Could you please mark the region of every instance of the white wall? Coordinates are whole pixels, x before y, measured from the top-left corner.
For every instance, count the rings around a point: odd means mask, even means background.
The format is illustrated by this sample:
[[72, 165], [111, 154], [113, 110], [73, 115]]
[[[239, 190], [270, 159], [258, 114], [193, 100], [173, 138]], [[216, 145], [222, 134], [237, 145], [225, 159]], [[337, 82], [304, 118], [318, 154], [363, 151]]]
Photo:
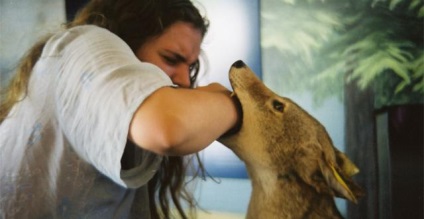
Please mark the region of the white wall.
[[63, 0], [39, 0], [35, 1], [23, 0], [0, 0], [0, 78], [1, 86], [4, 85], [11, 70], [16, 66], [17, 62], [20, 58], [35, 41], [40, 37], [58, 28], [65, 20], [65, 5]]

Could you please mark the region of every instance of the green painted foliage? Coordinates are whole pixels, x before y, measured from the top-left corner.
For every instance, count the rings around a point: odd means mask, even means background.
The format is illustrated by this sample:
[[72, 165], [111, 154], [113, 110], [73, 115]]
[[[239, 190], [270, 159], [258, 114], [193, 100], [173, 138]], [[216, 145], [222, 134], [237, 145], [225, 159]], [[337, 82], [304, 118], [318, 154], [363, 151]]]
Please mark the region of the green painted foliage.
[[[379, 0], [369, 1], [365, 0], [351, 1], [305, 1], [297, 0], [290, 5], [292, 13], [283, 20], [278, 20], [280, 14], [289, 12], [280, 9], [288, 6], [272, 7], [264, 7], [268, 13], [276, 15], [274, 19], [279, 21], [277, 25], [268, 25], [269, 20], [265, 19], [263, 23], [266, 31], [263, 36], [265, 55], [267, 49], [278, 48], [280, 55], [274, 53], [274, 57], [279, 57], [290, 64], [284, 67], [285, 75], [290, 75], [287, 79], [295, 81], [296, 77], [300, 79], [298, 83], [292, 83], [292, 86], [285, 86], [286, 90], [298, 92], [308, 90], [315, 94], [315, 99], [319, 102], [330, 96], [337, 95], [341, 97], [343, 92], [343, 86], [336, 83], [356, 83], [359, 89], [374, 88], [376, 95], [376, 106], [383, 106], [389, 104], [398, 104], [410, 102], [423, 101], [424, 87], [424, 23], [423, 14], [424, 3], [420, 0], [391, 0], [385, 1]], [[284, 24], [290, 22], [290, 27]], [[274, 5], [279, 1], [275, 0]]]

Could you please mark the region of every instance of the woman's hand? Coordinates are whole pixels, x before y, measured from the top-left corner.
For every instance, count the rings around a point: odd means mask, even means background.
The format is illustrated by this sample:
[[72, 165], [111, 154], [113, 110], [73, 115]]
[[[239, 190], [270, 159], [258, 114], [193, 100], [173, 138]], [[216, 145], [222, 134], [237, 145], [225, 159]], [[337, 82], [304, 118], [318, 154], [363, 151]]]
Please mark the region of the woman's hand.
[[213, 83], [209, 85], [192, 89], [164, 87], [157, 90], [143, 102], [134, 115], [129, 130], [129, 139], [142, 148], [163, 155], [184, 155], [200, 151], [206, 147], [237, 124], [239, 118], [237, 105], [231, 97], [231, 92], [223, 86], [217, 83]]

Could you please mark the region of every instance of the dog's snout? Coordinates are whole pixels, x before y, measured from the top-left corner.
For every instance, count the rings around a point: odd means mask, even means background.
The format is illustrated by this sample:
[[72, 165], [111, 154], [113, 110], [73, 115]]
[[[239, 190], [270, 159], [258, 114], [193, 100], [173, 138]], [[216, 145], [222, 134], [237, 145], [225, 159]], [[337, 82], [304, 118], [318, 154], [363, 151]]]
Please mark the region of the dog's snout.
[[235, 63], [233, 63], [232, 67], [239, 68], [245, 67], [247, 65], [241, 60], [236, 61]]

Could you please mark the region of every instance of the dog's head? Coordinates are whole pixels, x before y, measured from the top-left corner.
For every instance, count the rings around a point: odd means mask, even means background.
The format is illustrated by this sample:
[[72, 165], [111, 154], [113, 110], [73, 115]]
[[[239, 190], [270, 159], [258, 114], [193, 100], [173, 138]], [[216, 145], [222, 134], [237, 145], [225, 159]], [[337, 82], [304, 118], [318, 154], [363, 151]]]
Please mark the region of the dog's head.
[[240, 130], [236, 133], [218, 140], [232, 150], [239, 158], [245, 162], [248, 168], [258, 171], [266, 169], [276, 173], [281, 180], [289, 179], [294, 177], [313, 187], [318, 192], [342, 197], [356, 202], [358, 196], [362, 194], [361, 189], [349, 178], [360, 170], [343, 154], [334, 147], [331, 140], [324, 127], [315, 119], [290, 99], [279, 96], [264, 85], [249, 68], [241, 60], [234, 63], [230, 70], [229, 76], [234, 95], [239, 100], [243, 117]]

